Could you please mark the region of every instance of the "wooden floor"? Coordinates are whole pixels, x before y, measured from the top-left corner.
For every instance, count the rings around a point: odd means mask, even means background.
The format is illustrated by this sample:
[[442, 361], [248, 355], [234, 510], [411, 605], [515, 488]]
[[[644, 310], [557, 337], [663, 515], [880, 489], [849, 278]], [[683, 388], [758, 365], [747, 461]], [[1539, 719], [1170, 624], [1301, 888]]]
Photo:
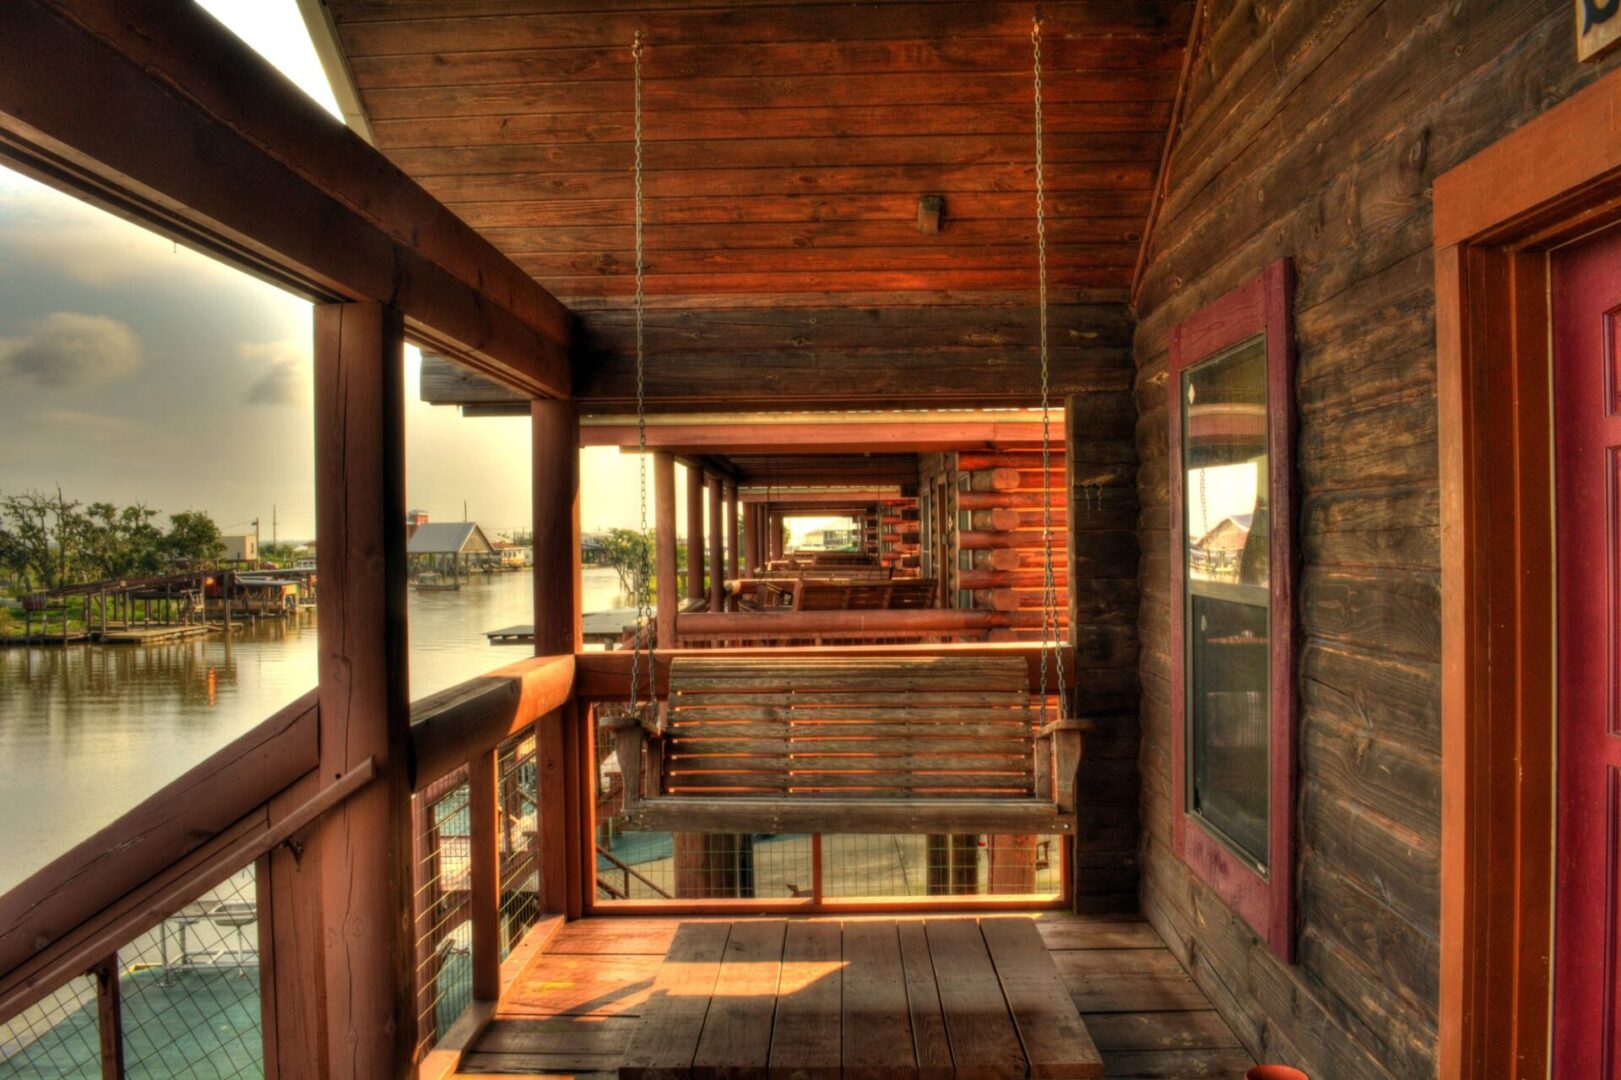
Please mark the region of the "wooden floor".
[[[614, 1079], [638, 1023], [655, 991], [655, 983], [680, 924], [701, 919], [605, 917], [564, 925], [508, 991], [494, 1018], [462, 1063], [464, 1074], [506, 1073], [532, 1077], [578, 1077], [582, 1080]], [[1114, 917], [1099, 920], [1051, 912], [1038, 916], [1004, 916], [1033, 920], [1103, 1060], [1104, 1075], [1111, 1078], [1240, 1078], [1252, 1061], [1146, 921]], [[858, 916], [795, 921], [858, 922]]]

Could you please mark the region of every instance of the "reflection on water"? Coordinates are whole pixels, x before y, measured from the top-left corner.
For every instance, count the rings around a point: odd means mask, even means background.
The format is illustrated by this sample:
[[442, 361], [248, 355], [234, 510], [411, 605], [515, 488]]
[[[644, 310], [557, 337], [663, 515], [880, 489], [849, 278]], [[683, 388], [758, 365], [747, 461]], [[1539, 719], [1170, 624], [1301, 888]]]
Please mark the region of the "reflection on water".
[[[315, 685], [317, 657], [314, 614], [307, 613], [295, 620], [269, 620], [240, 629], [229, 642], [221, 635], [153, 646], [81, 646], [0, 649], [0, 893], [217, 749]], [[526, 572], [475, 578], [457, 592], [411, 593], [408, 607], [412, 698], [418, 698], [524, 656], [523, 649], [488, 646], [483, 632], [531, 620], [532, 577]], [[612, 570], [586, 569], [584, 605], [587, 611], [626, 604]]]

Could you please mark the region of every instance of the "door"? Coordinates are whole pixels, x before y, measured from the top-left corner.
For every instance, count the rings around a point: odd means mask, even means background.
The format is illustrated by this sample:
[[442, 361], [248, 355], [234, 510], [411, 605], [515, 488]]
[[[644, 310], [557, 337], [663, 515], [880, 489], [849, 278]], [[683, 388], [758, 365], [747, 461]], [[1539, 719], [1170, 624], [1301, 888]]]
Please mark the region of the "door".
[[1554, 1076], [1574, 1080], [1621, 1080], [1621, 1033], [1617, 1029], [1618, 977], [1618, 844], [1621, 840], [1621, 705], [1618, 625], [1621, 551], [1621, 381], [1618, 376], [1621, 299], [1621, 229], [1559, 251], [1553, 257], [1556, 538], [1558, 582], [1558, 746], [1555, 927]]

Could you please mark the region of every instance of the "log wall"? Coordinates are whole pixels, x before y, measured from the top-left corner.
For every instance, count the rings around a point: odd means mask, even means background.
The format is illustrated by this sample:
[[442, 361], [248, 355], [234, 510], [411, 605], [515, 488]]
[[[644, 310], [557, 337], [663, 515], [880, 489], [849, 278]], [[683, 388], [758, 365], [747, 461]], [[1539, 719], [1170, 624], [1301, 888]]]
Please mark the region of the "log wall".
[[[1438, 971], [1439, 707], [1440, 620], [1434, 310], [1430, 188], [1433, 178], [1578, 89], [1615, 62], [1583, 66], [1575, 62], [1571, 7], [1565, 0], [1355, 0], [1328, 6], [1308, 0], [1211, 0], [1187, 87], [1184, 119], [1137, 299], [1136, 339], [1141, 562], [1142, 907], [1255, 1056], [1345, 1079], [1434, 1076]], [[1166, 359], [1172, 326], [1285, 255], [1296, 261], [1298, 547], [1302, 554], [1297, 675], [1301, 705], [1297, 872], [1299, 962], [1286, 968], [1183, 867], [1171, 851], [1171, 746], [1168, 563]]]

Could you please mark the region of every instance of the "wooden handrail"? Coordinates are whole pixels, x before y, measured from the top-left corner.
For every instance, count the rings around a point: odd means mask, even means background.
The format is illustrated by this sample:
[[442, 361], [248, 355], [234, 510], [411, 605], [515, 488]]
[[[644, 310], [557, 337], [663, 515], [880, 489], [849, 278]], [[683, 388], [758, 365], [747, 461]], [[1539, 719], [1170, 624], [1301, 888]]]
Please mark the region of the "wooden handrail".
[[218, 838], [318, 765], [318, 704], [313, 690], [226, 746], [0, 897], [0, 985], [72, 934], [117, 912], [125, 900]]
[[285, 841], [375, 778], [378, 770], [376, 760], [368, 757], [363, 763], [320, 790], [291, 813], [273, 823], [261, 814], [255, 828], [178, 876], [165, 882], [157, 891], [87, 935], [75, 935], [74, 940], [48, 952], [41, 963], [0, 980], [0, 1018], [8, 1019], [97, 963], [97, 957], [115, 956], [120, 947], [155, 927], [186, 904]]
[[978, 632], [1005, 625], [996, 612], [942, 609], [899, 610], [875, 609], [867, 610], [730, 612], [684, 614], [677, 617], [677, 640], [744, 639], [755, 636], [772, 638], [855, 635], [884, 636], [890, 637]]
[[[1042, 648], [1038, 642], [976, 643], [698, 649], [657, 649], [652, 654], [655, 679], [654, 692], [659, 698], [667, 695], [670, 660], [685, 655], [709, 658], [814, 657], [829, 659], [878, 659], [946, 655], [971, 656], [1022, 656], [1028, 663], [1031, 689], [1038, 689]], [[621, 701], [628, 697], [632, 655], [628, 652], [614, 651], [598, 653], [582, 653], [575, 657], [575, 695], [584, 702]], [[1066, 663], [1066, 686], [1076, 688], [1073, 652], [1066, 645], [1060, 652]], [[1054, 649], [1047, 647], [1049, 674], [1048, 693], [1057, 692]]]
[[576, 657], [570, 655], [527, 659], [495, 670], [413, 703], [411, 713], [412, 790], [417, 792], [565, 705], [574, 693]]

